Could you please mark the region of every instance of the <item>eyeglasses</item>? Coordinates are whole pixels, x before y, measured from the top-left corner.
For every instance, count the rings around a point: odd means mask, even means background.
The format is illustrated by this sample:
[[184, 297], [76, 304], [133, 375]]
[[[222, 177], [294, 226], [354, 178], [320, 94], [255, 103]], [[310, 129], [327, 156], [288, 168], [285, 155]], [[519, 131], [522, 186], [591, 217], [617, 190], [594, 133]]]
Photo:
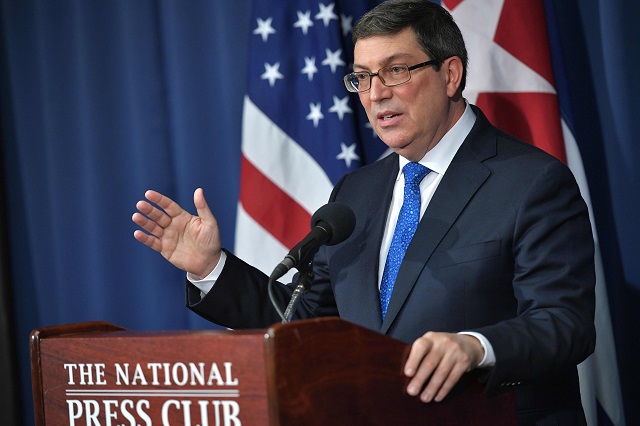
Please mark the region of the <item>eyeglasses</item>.
[[383, 84], [388, 87], [396, 86], [406, 83], [411, 79], [411, 75], [410, 71], [419, 68], [432, 65], [438, 66], [437, 61], [432, 60], [425, 62], [410, 66], [403, 64], [394, 64], [383, 67], [374, 73], [364, 71], [354, 72], [346, 75], [343, 79], [345, 86], [349, 92], [360, 93], [370, 90], [372, 77], [378, 76]]

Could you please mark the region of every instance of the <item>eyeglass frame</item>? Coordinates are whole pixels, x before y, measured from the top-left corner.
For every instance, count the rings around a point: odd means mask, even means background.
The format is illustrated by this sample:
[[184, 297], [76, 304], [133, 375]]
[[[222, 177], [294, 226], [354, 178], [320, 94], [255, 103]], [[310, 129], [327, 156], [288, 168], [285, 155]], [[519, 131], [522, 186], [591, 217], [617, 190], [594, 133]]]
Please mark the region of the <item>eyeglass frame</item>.
[[[411, 71], [420, 68], [433, 65], [438, 67], [440, 63], [434, 59], [411, 66], [406, 65], [408, 64], [391, 64], [380, 68], [377, 72], [373, 73], [366, 71], [352, 72], [348, 74], [343, 77], [343, 82], [347, 90], [352, 93], [364, 93], [368, 92], [371, 88], [371, 82], [373, 77], [377, 76], [385, 87], [392, 87], [404, 84], [411, 80]], [[401, 83], [387, 84], [384, 80], [379, 74], [381, 70], [390, 67], [397, 66], [399, 65], [406, 66], [409, 73], [409, 78]], [[349, 89], [354, 87], [348, 82], [347, 78], [352, 75], [357, 74], [364, 74], [364, 73], [368, 74], [370, 84], [368, 89], [360, 91], [358, 90], [354, 91]]]

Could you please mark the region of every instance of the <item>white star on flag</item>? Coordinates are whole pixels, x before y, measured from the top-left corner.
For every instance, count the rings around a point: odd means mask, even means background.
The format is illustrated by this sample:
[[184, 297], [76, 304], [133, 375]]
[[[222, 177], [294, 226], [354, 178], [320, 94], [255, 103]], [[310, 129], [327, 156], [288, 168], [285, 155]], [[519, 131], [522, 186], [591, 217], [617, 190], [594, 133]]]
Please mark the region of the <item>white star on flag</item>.
[[305, 63], [305, 67], [301, 70], [301, 73], [305, 74], [308, 76], [308, 80], [312, 82], [314, 74], [318, 72], [318, 70], [315, 64], [315, 57], [305, 57], [304, 59]]
[[269, 34], [275, 34], [276, 31], [271, 25], [273, 18], [270, 18], [263, 20], [259, 18], [257, 19], [258, 27], [252, 33], [257, 35], [257, 34], [261, 35], [263, 42], [267, 42]]
[[349, 146], [341, 142], [341, 153], [336, 156], [336, 159], [343, 160], [345, 161], [347, 167], [351, 167], [352, 161], [358, 161], [360, 160], [359, 156], [355, 153], [356, 145], [357, 144], [353, 144]]
[[306, 117], [307, 120], [312, 120], [314, 124], [314, 127], [318, 128], [319, 121], [324, 118], [324, 116], [321, 111], [321, 104], [319, 103], [315, 104], [311, 103], [309, 104], [310, 110], [310, 112]]
[[321, 62], [322, 65], [329, 65], [332, 73], [334, 75], [338, 66], [344, 66], [345, 62], [341, 59], [342, 49], [339, 49], [334, 52], [327, 48], [325, 50], [326, 55], [326, 59]]
[[334, 112], [338, 114], [340, 121], [342, 121], [345, 113], [353, 113], [352, 109], [348, 106], [349, 96], [347, 95], [341, 99], [336, 96], [333, 96], [333, 106], [329, 108], [329, 112]]
[[338, 20], [338, 16], [334, 12], [333, 10], [335, 6], [334, 2], [326, 6], [322, 3], [319, 4], [320, 12], [315, 15], [315, 19], [323, 21], [325, 27], [328, 27], [331, 20]]
[[301, 28], [303, 33], [303, 34], [307, 34], [310, 27], [314, 25], [310, 17], [311, 12], [307, 11], [304, 13], [300, 12], [302, 11], [297, 11], [298, 20], [294, 23], [294, 27], [297, 28]]
[[271, 87], [274, 87], [275, 83], [277, 79], [283, 79], [284, 77], [279, 71], [280, 63], [278, 63], [271, 65], [267, 63], [264, 64], [265, 68], [265, 72], [261, 75], [261, 79], [267, 79]]
[[341, 15], [341, 24], [343, 36], [347, 36], [352, 29], [352, 23], [353, 17], [351, 16]]

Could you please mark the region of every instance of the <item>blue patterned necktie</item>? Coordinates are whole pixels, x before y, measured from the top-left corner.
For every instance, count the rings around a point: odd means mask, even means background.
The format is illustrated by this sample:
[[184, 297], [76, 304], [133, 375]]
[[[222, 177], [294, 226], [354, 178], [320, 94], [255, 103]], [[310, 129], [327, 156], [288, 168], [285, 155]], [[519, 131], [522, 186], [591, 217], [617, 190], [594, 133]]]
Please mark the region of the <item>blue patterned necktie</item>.
[[421, 181], [430, 171], [428, 168], [418, 163], [410, 162], [403, 167], [403, 171], [405, 179], [404, 198], [385, 265], [380, 288], [380, 298], [382, 318], [384, 320], [391, 295], [398, 272], [408, 246], [418, 226], [420, 214], [420, 206], [421, 202], [419, 185]]

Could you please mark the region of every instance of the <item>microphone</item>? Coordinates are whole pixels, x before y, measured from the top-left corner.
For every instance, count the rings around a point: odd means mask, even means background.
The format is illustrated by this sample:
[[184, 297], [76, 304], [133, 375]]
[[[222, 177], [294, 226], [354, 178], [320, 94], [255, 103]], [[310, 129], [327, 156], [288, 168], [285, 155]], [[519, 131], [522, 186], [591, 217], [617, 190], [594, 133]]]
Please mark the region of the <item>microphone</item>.
[[332, 202], [320, 207], [313, 215], [311, 221], [311, 230], [303, 240], [290, 250], [283, 260], [275, 268], [270, 276], [270, 280], [275, 280], [281, 277], [291, 269], [299, 265], [309, 263], [322, 245], [335, 245], [347, 239], [351, 234], [355, 227], [355, 216], [351, 208], [344, 204], [336, 202]]

